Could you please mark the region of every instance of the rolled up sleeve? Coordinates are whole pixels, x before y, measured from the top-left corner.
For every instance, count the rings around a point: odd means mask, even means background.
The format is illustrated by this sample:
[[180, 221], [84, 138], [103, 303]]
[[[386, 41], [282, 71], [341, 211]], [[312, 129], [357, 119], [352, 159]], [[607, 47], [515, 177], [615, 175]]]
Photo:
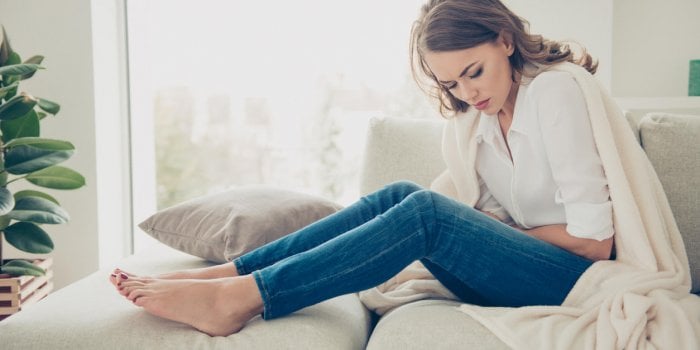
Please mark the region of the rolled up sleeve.
[[565, 203], [565, 210], [567, 218], [567, 232], [576, 237], [594, 239], [600, 241], [612, 237], [614, 232], [612, 222], [612, 203], [609, 201], [601, 203]]

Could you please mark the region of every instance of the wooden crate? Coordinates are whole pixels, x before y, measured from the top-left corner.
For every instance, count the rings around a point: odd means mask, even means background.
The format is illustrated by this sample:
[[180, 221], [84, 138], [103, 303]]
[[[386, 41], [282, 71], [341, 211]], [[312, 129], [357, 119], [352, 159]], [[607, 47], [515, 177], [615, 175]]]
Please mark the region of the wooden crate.
[[28, 306], [40, 300], [50, 293], [53, 289], [53, 284], [52, 280], [53, 274], [52, 266], [53, 260], [50, 256], [49, 258], [31, 261], [32, 263], [46, 270], [46, 275], [40, 276], [0, 277], [0, 321], [19, 311], [24, 307]]

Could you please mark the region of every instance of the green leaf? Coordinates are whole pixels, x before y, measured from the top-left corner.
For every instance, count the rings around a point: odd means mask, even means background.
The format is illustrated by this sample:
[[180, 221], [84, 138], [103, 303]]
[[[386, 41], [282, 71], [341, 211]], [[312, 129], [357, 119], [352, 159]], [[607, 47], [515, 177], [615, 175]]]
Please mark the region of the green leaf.
[[37, 137], [40, 135], [40, 122], [36, 112], [32, 110], [24, 116], [17, 119], [0, 121], [0, 131], [2, 131], [2, 139], [4, 143], [6, 143], [16, 138]]
[[19, 55], [15, 52], [11, 52], [9, 56], [8, 55], [8, 59], [5, 63], [4, 66], [14, 65], [19, 64], [21, 63], [21, 59]]
[[40, 55], [36, 55], [24, 61], [25, 64], [35, 64], [40, 65], [42, 62], [44, 58], [45, 57]]
[[8, 149], [21, 145], [31, 146], [44, 149], [59, 150], [74, 150], [75, 148], [70, 142], [61, 140], [41, 138], [39, 137], [23, 137], [21, 138], [17, 138], [10, 141], [5, 145], [5, 148]]
[[15, 96], [0, 106], [0, 120], [9, 120], [19, 118], [23, 116], [33, 109], [37, 102], [32, 96], [23, 93], [17, 96]]
[[51, 114], [56, 115], [60, 110], [60, 105], [56, 103], [39, 97], [37, 102], [39, 107], [43, 110]]
[[19, 84], [18, 82], [15, 82], [11, 84], [4, 87], [0, 88], [0, 99], [5, 98], [5, 96], [9, 95], [9, 93], [13, 90], [17, 91], [16, 90]]
[[[44, 58], [45, 57], [40, 55], [36, 55], [23, 62], [26, 64], [33, 64], [40, 65]], [[20, 76], [20, 80], [23, 80], [31, 78], [35, 73], [36, 72], [32, 72]]]
[[23, 191], [16, 192], [14, 195], [15, 202], [16, 201], [22, 198], [29, 197], [38, 197], [46, 199], [53, 202], [58, 205], [60, 205], [60, 203], [53, 197], [48, 194], [39, 191], [29, 190], [21, 190]]
[[8, 39], [7, 35], [3, 25], [2, 28], [2, 32], [0, 36], [0, 66], [5, 65], [8, 59], [10, 54], [12, 53], [12, 49], [9, 42], [9, 37]]
[[45, 69], [37, 64], [33, 64], [17, 64], [7, 65], [0, 68], [0, 75], [7, 76], [12, 76], [16, 75], [18, 76], [22, 76], [35, 73], [39, 69]]
[[71, 169], [60, 166], [53, 166], [27, 175], [26, 180], [35, 185], [48, 188], [68, 190], [80, 188], [85, 185], [85, 179], [81, 174]]
[[68, 222], [70, 218], [68, 213], [62, 208], [50, 200], [38, 197], [25, 197], [17, 200], [13, 209], [5, 216], [18, 221], [24, 221], [33, 222], [39, 224], [63, 224]]
[[13, 276], [21, 276], [25, 275], [40, 276], [45, 275], [45, 270], [40, 267], [33, 264], [25, 260], [12, 260], [7, 263], [1, 266], [0, 270], [3, 273], [9, 274]]
[[[16, 65], [21, 63], [21, 59], [19, 55], [15, 52], [11, 52], [9, 56], [7, 61], [5, 62], [4, 66]], [[10, 85], [20, 80], [20, 76], [16, 75], [11, 75], [13, 76], [9, 76], [3, 77], [4, 82], [6, 85]], [[16, 93], [16, 89], [12, 91], [14, 93], [9, 93], [8, 95], [9, 97], [13, 97]]]
[[59, 150], [43, 148], [25, 145], [19, 145], [8, 150], [5, 156], [5, 170], [9, 173], [15, 175], [28, 174], [43, 169], [47, 168], [62, 162], [70, 158], [74, 152], [72, 149], [66, 150]]
[[7, 86], [13, 86], [12, 88], [8, 90], [4, 98], [7, 100], [8, 100], [16, 96], [17, 94], [18, 84], [20, 83], [16, 82], [10, 82], [9, 80], [11, 79], [8, 79], [7, 85], [8, 83], [9, 85]]
[[37, 254], [44, 254], [49, 253], [53, 250], [54, 245], [51, 239], [47, 233], [37, 225], [29, 222], [17, 222], [4, 229], [6, 241], [18, 249], [27, 252]]
[[10, 224], [11, 220], [5, 216], [0, 216], [0, 231], [2, 231]]
[[15, 205], [15, 200], [11, 192], [5, 187], [0, 187], [0, 215], [4, 215], [10, 212]]

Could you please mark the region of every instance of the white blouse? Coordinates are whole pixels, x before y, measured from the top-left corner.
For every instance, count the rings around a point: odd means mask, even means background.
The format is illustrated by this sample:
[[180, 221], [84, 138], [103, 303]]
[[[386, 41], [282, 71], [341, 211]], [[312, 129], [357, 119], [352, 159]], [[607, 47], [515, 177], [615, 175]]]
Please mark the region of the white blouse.
[[566, 231], [573, 236], [601, 240], [613, 236], [612, 209], [606, 178], [594, 140], [583, 94], [573, 77], [568, 72], [548, 71], [540, 74], [521, 85], [517, 94], [512, 124], [506, 136], [512, 155], [511, 159], [496, 116], [481, 114], [476, 136], [477, 145], [476, 168], [482, 193], [476, 208], [492, 213], [508, 224], [514, 223], [525, 229], [552, 224], [566, 224]]

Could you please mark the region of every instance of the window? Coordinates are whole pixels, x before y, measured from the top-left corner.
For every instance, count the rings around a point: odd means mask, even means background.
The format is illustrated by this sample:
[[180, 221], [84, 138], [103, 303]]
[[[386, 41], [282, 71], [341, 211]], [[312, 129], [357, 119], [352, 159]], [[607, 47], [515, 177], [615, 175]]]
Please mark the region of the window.
[[[411, 79], [408, 61], [409, 30], [424, 0], [374, 0], [336, 1], [302, 0], [291, 2], [149, 0], [127, 2], [135, 180], [136, 222], [153, 212], [194, 197], [248, 184], [268, 184], [319, 195], [347, 204], [358, 198], [358, 175], [367, 121], [374, 116], [435, 117], [436, 110]], [[137, 250], [141, 239], [135, 236]]]

